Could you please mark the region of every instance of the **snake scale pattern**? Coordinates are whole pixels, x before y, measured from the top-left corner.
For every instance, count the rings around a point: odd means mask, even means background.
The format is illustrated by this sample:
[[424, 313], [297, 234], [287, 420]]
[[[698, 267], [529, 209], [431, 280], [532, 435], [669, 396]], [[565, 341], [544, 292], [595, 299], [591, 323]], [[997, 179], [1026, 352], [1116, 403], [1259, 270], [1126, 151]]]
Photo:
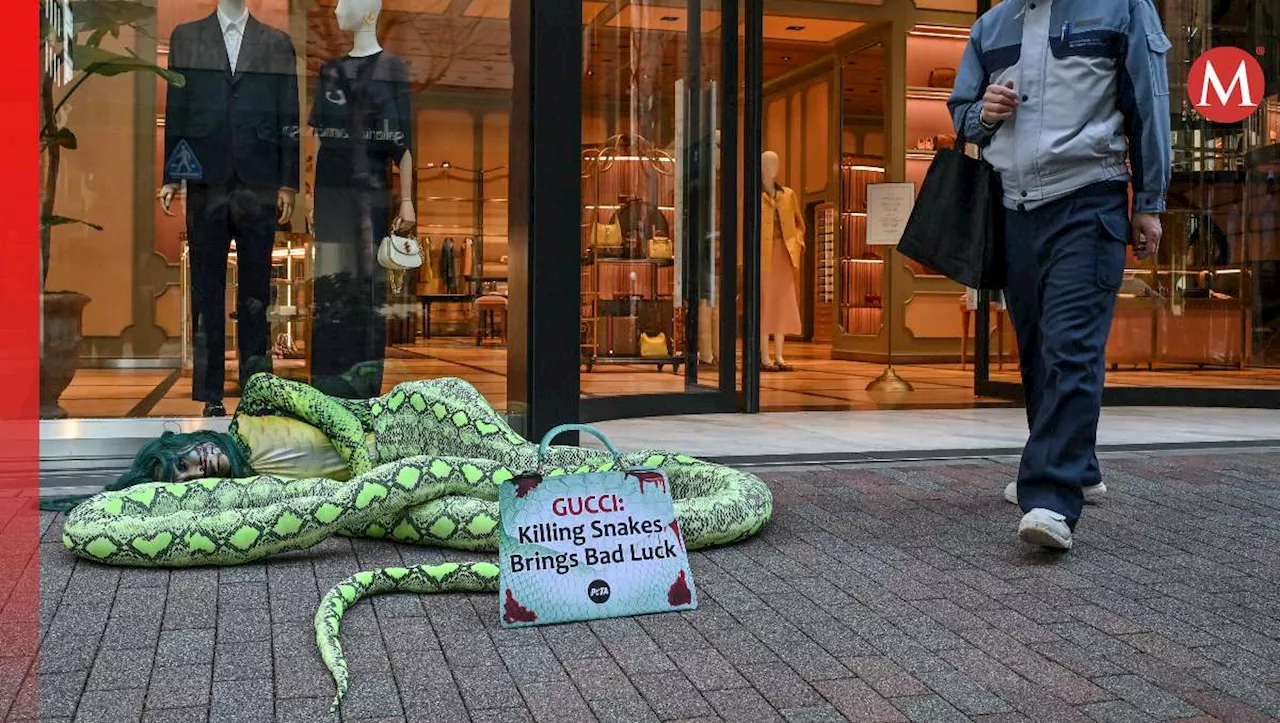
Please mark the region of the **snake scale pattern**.
[[[207, 479], [181, 483], [154, 482], [102, 493], [73, 508], [65, 521], [63, 542], [72, 553], [103, 564], [157, 568], [246, 564], [283, 552], [306, 549], [335, 534], [382, 539], [461, 550], [496, 552], [499, 528], [497, 493], [501, 482], [538, 468], [538, 448], [513, 430], [474, 387], [459, 378], [402, 383], [385, 396], [366, 401], [337, 400], [303, 384], [260, 373], [247, 383], [237, 415], [292, 417], [322, 430], [351, 470], [351, 480], [287, 479], [261, 475], [240, 479]], [[731, 544], [756, 534], [772, 516], [772, 495], [765, 483], [754, 475], [671, 452], [645, 451], [622, 456], [625, 467], [660, 468], [669, 478], [684, 542], [689, 550]], [[348, 687], [349, 677], [340, 642], [341, 615], [363, 597], [383, 593], [498, 592], [498, 567], [489, 561], [388, 568], [358, 573], [338, 583], [322, 599], [315, 617], [317, 646], [336, 683], [335, 708]], [[554, 445], [542, 465], [544, 476], [615, 469], [618, 461], [603, 451]]]

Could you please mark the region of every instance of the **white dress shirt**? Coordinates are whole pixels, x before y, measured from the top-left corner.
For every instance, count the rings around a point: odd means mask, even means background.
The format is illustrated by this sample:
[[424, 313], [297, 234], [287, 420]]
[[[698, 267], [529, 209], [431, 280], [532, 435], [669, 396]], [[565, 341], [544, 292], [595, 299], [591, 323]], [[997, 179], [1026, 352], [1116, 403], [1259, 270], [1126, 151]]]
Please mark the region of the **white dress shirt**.
[[217, 9], [217, 16], [224, 38], [228, 59], [232, 73], [236, 72], [237, 64], [249, 14], [246, 7], [237, 19], [229, 17], [221, 6]]

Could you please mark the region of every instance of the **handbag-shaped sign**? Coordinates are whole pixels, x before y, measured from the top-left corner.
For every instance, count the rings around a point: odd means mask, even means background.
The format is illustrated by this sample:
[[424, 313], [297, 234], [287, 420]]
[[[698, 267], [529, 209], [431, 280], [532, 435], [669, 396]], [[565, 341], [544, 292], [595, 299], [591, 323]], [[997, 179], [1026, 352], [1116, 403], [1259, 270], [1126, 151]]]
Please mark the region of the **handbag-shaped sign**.
[[[676, 517], [669, 482], [661, 471], [654, 469], [628, 469], [619, 453], [599, 431], [583, 425], [567, 425], [551, 430], [540, 443], [538, 470], [503, 482], [499, 490], [499, 614], [502, 627], [517, 627], [695, 609], [697, 604], [692, 573]], [[584, 431], [600, 438], [613, 457], [611, 464], [596, 465], [593, 471], [544, 469], [551, 441], [564, 431]]]

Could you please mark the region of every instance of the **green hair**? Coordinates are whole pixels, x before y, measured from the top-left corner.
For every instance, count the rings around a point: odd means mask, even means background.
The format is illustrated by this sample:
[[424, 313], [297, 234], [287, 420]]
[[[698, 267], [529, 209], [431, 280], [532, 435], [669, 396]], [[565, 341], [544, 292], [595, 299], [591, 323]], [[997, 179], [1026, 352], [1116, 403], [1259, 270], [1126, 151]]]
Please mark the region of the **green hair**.
[[[178, 460], [194, 447], [207, 443], [213, 443], [226, 454], [231, 463], [230, 478], [249, 477], [253, 472], [246, 453], [236, 438], [229, 434], [203, 430], [189, 433], [164, 432], [159, 438], [148, 443], [138, 451], [130, 468], [113, 483], [106, 486], [104, 491], [117, 491], [148, 482], [163, 481], [173, 481], [176, 477], [176, 467]], [[42, 498], [40, 504], [41, 510], [66, 512], [91, 496], [78, 495]]]

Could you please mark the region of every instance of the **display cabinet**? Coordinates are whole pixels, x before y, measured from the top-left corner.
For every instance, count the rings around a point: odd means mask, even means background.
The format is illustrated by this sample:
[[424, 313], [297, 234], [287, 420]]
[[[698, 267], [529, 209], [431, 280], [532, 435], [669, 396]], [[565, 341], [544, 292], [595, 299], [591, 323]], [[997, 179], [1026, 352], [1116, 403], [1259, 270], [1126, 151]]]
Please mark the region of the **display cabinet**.
[[886, 170], [881, 166], [868, 164], [869, 159], [846, 155], [842, 160], [840, 171], [840, 214], [838, 252], [839, 270], [835, 293], [839, 301], [839, 324], [846, 335], [878, 335], [882, 324], [884, 258], [878, 249], [873, 249], [866, 244], [867, 184], [883, 182]]
[[637, 135], [615, 135], [601, 144], [584, 146], [582, 157], [582, 270], [581, 335], [582, 363], [589, 372], [598, 364], [646, 364], [678, 372], [683, 361], [674, 305], [677, 247], [675, 206], [677, 161], [670, 152]]

